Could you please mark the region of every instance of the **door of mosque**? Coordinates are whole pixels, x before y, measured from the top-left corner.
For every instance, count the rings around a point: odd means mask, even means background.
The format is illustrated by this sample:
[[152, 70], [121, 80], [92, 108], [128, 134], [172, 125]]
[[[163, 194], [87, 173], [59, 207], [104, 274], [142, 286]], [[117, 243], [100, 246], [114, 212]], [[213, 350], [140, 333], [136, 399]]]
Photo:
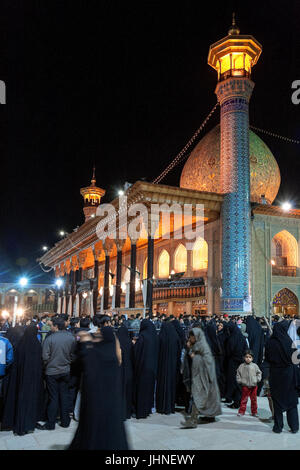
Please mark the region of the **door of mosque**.
[[286, 288], [284, 288], [275, 295], [273, 300], [274, 314], [283, 315], [292, 315], [290, 316], [298, 315], [299, 309], [299, 304], [297, 296], [293, 292]]

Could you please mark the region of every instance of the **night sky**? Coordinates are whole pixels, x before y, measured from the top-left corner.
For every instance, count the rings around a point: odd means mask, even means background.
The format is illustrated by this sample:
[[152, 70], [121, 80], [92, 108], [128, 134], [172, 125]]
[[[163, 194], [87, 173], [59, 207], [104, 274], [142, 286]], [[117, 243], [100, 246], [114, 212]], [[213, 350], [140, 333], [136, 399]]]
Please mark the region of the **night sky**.
[[[234, 9], [241, 34], [251, 34], [263, 45], [263, 52], [253, 71], [252, 78], [256, 84], [250, 104], [250, 120], [252, 125], [300, 140], [300, 105], [294, 105], [291, 100], [293, 80], [300, 79], [300, 10], [298, 1], [278, 2], [271, 1], [221, 2], [182, 1], [52, 0], [5, 0], [0, 3], [0, 79], [7, 83], [7, 104], [0, 108], [1, 193], [0, 278], [1, 282], [17, 280], [20, 274], [29, 275], [36, 283], [47, 279], [35, 261], [42, 253], [41, 247], [45, 244], [50, 247], [59, 239], [58, 230], [63, 229], [70, 232], [84, 221], [80, 188], [89, 184], [95, 161], [97, 184], [107, 190], [103, 202], [111, 201], [126, 181], [133, 183], [142, 177], [151, 182], [184, 146], [217, 101], [214, 92], [218, 74], [207, 64], [208, 46], [227, 35]], [[284, 199], [292, 200], [299, 207], [300, 146], [259, 134], [274, 153], [281, 171], [282, 186], [275, 204]], [[161, 183], [178, 185], [183, 163]], [[218, 109], [202, 136], [220, 121]]]

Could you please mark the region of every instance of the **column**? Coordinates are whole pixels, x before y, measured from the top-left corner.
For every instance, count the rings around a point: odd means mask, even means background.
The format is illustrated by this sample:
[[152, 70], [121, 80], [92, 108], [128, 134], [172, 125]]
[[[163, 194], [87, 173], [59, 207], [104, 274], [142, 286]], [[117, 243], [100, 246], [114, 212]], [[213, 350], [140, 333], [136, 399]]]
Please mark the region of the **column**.
[[129, 307], [134, 309], [135, 305], [135, 293], [136, 273], [136, 244], [137, 240], [133, 239], [131, 239], [131, 249], [130, 270], [130, 288]]
[[[77, 276], [77, 282], [81, 282], [83, 279], [83, 272], [87, 254], [83, 252], [80, 252], [78, 256], [78, 262], [79, 268]], [[82, 300], [82, 292], [79, 292], [78, 296], [78, 315], [81, 316]]]
[[60, 304], [59, 291], [58, 287], [55, 288], [55, 293], [54, 306], [53, 306], [55, 314], [56, 313], [60, 312], [59, 311]]
[[[38, 292], [38, 305], [42, 305], [42, 294], [43, 294], [41, 289], [39, 289]], [[47, 303], [46, 300], [45, 298], [45, 303]]]
[[115, 306], [116, 308], [120, 308], [121, 302], [121, 292], [122, 272], [122, 250], [125, 243], [125, 241], [123, 240], [118, 240], [116, 241], [117, 251], [117, 255], [116, 276], [116, 289]]
[[64, 292], [65, 294], [64, 308], [62, 313], [65, 314], [66, 314], [68, 310], [69, 298], [69, 294], [70, 276], [70, 271], [67, 271], [66, 274], [66, 279]]
[[61, 276], [63, 283], [59, 291], [60, 299], [60, 308], [58, 312], [60, 314], [64, 313], [63, 312], [64, 296], [64, 291], [66, 280], [65, 273], [62, 269], [61, 274]]
[[159, 214], [148, 214], [148, 235], [147, 258], [147, 288], [146, 305], [146, 309], [150, 316], [150, 319], [152, 316], [153, 280], [153, 274], [154, 252], [154, 239], [156, 228], [158, 227], [160, 218]]
[[186, 301], [186, 313], [187, 315], [191, 315], [192, 313], [192, 301]]
[[106, 310], [108, 309], [109, 293], [109, 273], [110, 255], [112, 250], [112, 246], [111, 242], [107, 241], [106, 240], [104, 244], [105, 260], [104, 281], [104, 289], [103, 298], [104, 296], [103, 305], [103, 309]]
[[254, 85], [252, 81], [244, 77], [231, 77], [217, 84], [216, 92], [221, 109], [221, 179], [224, 198], [221, 215], [222, 221], [222, 292], [221, 309], [223, 313], [236, 314], [244, 312], [244, 302], [250, 300], [250, 261], [251, 257], [250, 234], [250, 174], [249, 151], [249, 102]]
[[207, 239], [208, 247], [208, 259], [207, 280], [206, 292], [207, 300], [207, 312], [209, 315], [213, 315], [215, 313], [214, 308], [214, 286], [213, 257], [213, 240], [212, 239], [208, 240]]
[[71, 312], [71, 316], [73, 316], [74, 312], [74, 307], [76, 295], [77, 289], [76, 281], [77, 279], [77, 270], [75, 264], [73, 267], [72, 283], [71, 288], [71, 299], [72, 305]]
[[168, 304], [168, 315], [171, 316], [169, 315], [173, 314], [174, 308], [174, 303], [173, 301], [169, 301]]
[[103, 308], [105, 311], [108, 307], [109, 291], [109, 266], [110, 258], [109, 254], [105, 254], [105, 261], [104, 280], [104, 291], [103, 296], [104, 294], [104, 301]]
[[149, 313], [151, 318], [152, 314], [152, 307], [153, 285], [153, 270], [154, 248], [154, 240], [151, 235], [148, 236], [147, 257], [147, 296], [146, 305], [147, 313]]
[[187, 262], [186, 277], [192, 277], [193, 275], [193, 250], [187, 250]]
[[94, 246], [93, 250], [94, 260], [94, 285], [92, 298], [93, 308], [93, 314], [95, 315], [97, 312], [97, 304], [99, 293], [99, 257], [101, 253], [101, 250], [97, 249]]

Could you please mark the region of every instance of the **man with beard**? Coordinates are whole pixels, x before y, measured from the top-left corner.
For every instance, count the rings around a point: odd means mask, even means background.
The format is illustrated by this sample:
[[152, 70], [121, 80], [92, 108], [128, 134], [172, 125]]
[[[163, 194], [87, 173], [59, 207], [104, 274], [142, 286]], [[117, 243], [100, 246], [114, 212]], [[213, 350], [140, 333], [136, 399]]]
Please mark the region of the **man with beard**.
[[134, 346], [134, 401], [136, 418], [138, 419], [147, 417], [151, 412], [154, 402], [154, 393], [157, 370], [158, 352], [158, 340], [155, 327], [150, 320], [144, 319], [141, 323], [139, 335]]
[[180, 368], [181, 346], [181, 341], [175, 329], [172, 324], [174, 322], [169, 322], [165, 321], [162, 325], [159, 335], [158, 342], [159, 340], [158, 366], [156, 396], [156, 408], [158, 413], [165, 414], [175, 413], [175, 407], [176, 389], [178, 374]]

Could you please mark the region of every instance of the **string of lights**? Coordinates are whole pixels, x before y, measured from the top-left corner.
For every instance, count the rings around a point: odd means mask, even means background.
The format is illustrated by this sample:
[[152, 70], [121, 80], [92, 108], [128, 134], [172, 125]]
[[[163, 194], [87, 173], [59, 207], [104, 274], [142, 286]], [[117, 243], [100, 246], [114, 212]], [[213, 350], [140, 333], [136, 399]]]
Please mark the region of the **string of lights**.
[[210, 118], [218, 106], [220, 102], [217, 102], [212, 109], [208, 115], [202, 123], [200, 127], [199, 127], [191, 138], [183, 148], [166, 168], [153, 182], [154, 184], [158, 184], [175, 166], [183, 160], [186, 155], [187, 151], [195, 141], [198, 136], [203, 129]]
[[39, 264], [41, 268], [43, 271], [43, 272], [48, 273], [55, 268], [52, 267], [47, 270], [43, 267], [41, 262], [39, 262]]
[[[172, 169], [187, 157], [186, 152], [192, 145], [216, 109], [220, 102], [217, 102], [212, 109], [201, 125], [183, 148], [176, 156], [172, 161], [159, 176], [155, 179], [153, 181], [154, 184], [158, 184]], [[250, 128], [256, 131], [272, 136], [290, 143], [300, 144], [300, 141], [284, 136], [250, 125]]]
[[280, 135], [267, 130], [261, 129], [254, 126], [250, 125], [250, 128], [259, 132], [275, 137], [291, 143], [300, 144], [300, 141], [283, 136]]

